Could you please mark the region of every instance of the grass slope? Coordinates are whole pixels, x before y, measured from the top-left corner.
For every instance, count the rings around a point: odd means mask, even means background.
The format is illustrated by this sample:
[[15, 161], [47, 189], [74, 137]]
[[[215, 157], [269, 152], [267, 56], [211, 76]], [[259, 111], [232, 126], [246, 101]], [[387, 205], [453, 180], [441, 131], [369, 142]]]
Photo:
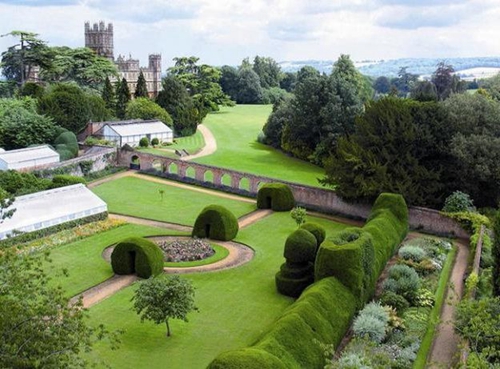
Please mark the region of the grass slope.
[[[213, 195], [184, 189], [132, 177], [127, 177], [104, 183], [92, 189], [101, 198], [107, 203], [109, 212], [134, 216], [192, 226], [201, 210], [209, 204], [215, 204], [227, 207], [237, 218], [256, 209], [256, 205], [252, 203], [242, 202], [235, 200], [223, 198]], [[162, 201], [159, 192], [160, 188], [165, 191]]]
[[[284, 243], [288, 235], [297, 228], [289, 213], [273, 213], [272, 215], [240, 231], [236, 240], [248, 244], [255, 250], [255, 257], [251, 262], [241, 267], [217, 272], [182, 275], [192, 281], [196, 289], [196, 301], [199, 311], [190, 314], [188, 323], [176, 320], [170, 321], [173, 337], [165, 338], [165, 325], [157, 326], [150, 322], [140, 323], [140, 319], [131, 309], [131, 299], [135, 286], [130, 287], [101, 302], [90, 309], [91, 320], [95, 325], [105, 321], [108, 328], [126, 330], [121, 338], [122, 344], [118, 351], [112, 351], [102, 343], [98, 345], [93, 355], [103, 359], [114, 367], [153, 368], [205, 368], [217, 354], [223, 351], [244, 347], [251, 344], [258, 339], [293, 300], [277, 293], [274, 282], [274, 276], [284, 261], [283, 254]], [[343, 229], [345, 225], [311, 217], [307, 219], [321, 224], [327, 229], [328, 234]]]
[[151, 146], [147, 148], [138, 148], [138, 150], [143, 152], [175, 158], [179, 158], [174, 152], [170, 151], [163, 150], [161, 149], [174, 150], [180, 150], [184, 149], [190, 154], [194, 154], [199, 151], [205, 146], [205, 142], [202, 134], [198, 130], [196, 133], [190, 136], [185, 137], [181, 137], [175, 138], [175, 143], [167, 146], [160, 146], [159, 148], [155, 148]]
[[288, 181], [315, 186], [319, 186], [317, 179], [324, 177], [324, 170], [307, 162], [292, 158], [275, 149], [257, 142], [257, 137], [272, 110], [272, 105], [238, 105], [234, 107], [222, 107], [220, 112], [209, 114], [205, 119], [203, 124], [209, 128], [216, 138], [217, 144], [217, 150], [214, 154], [194, 160], [197, 162], [217, 166]]
[[[141, 237], [146, 236], [169, 234], [175, 235], [183, 233], [157, 228], [131, 224], [128, 224], [114, 229], [93, 235], [84, 239], [51, 249], [50, 256], [52, 263], [48, 264], [46, 268], [48, 275], [54, 278], [54, 283], [62, 286], [69, 296], [73, 296], [110, 278], [113, 274], [110, 264], [105, 261], [102, 257], [102, 251], [107, 247], [125, 238], [135, 236]], [[68, 270], [68, 277], [63, 277], [59, 276], [63, 268]]]

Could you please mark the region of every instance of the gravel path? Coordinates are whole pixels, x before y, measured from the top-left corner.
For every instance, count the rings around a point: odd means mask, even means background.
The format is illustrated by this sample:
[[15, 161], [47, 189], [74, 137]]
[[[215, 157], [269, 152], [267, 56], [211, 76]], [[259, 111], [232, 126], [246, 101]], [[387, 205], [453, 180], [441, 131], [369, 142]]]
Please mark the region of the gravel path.
[[199, 152], [195, 154], [182, 157], [180, 159], [185, 161], [195, 159], [201, 157], [207, 156], [213, 154], [217, 150], [217, 146], [215, 138], [210, 130], [202, 124], [197, 127], [204, 139], [205, 145]]
[[454, 332], [453, 325], [453, 319], [457, 304], [460, 300], [463, 294], [464, 286], [464, 282], [463, 278], [466, 271], [469, 253], [468, 241], [460, 239], [455, 241], [458, 251], [446, 292], [446, 299], [441, 312], [440, 320], [431, 349], [428, 361], [428, 368], [444, 368], [455, 367], [452, 365], [458, 361], [460, 353], [459, 348], [460, 337]]

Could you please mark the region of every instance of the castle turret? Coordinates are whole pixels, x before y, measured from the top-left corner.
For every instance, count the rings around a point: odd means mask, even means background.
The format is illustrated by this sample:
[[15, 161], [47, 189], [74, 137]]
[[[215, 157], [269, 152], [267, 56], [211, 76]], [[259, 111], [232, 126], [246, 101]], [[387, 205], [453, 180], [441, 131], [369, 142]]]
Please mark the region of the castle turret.
[[161, 54], [149, 54], [149, 69], [153, 74], [152, 82], [152, 87], [151, 91], [148, 91], [152, 97], [156, 97], [161, 89]]
[[98, 22], [100, 23], [94, 23], [91, 29], [89, 22], [85, 22], [85, 46], [95, 51], [99, 55], [107, 58], [114, 61], [113, 30], [113, 26], [110, 22], [107, 27], [103, 21]]

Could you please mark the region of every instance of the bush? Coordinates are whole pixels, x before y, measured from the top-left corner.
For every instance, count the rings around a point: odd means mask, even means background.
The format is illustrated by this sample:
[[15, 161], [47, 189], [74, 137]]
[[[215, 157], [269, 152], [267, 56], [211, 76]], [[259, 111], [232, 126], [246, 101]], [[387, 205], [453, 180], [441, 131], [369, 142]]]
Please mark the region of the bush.
[[417, 262], [419, 262], [423, 260], [426, 256], [426, 252], [421, 248], [417, 246], [406, 245], [402, 247], [401, 247], [398, 252], [399, 257], [400, 257], [406, 260], [411, 260]]
[[285, 243], [284, 256], [288, 263], [295, 263], [300, 264], [304, 263], [313, 262], [315, 259], [317, 247], [317, 243], [316, 239], [313, 234], [306, 230], [302, 229], [298, 229], [291, 234], [287, 239]]
[[[314, 276], [312, 272], [313, 267], [309, 267], [309, 272], [305, 271], [304, 268], [297, 269], [293, 268], [289, 270], [291, 271], [288, 275], [282, 271], [278, 272], [275, 277], [275, 282], [277, 290], [280, 294], [294, 298], [298, 298], [304, 290], [314, 282]], [[282, 269], [285, 265], [287, 264], [283, 264]]]
[[371, 302], [368, 304], [361, 310], [360, 315], [363, 315], [372, 316], [387, 325], [389, 321], [389, 314], [388, 312], [380, 303], [376, 302]]
[[148, 278], [162, 273], [163, 269], [163, 253], [156, 244], [146, 239], [137, 237], [132, 237], [124, 240], [117, 244], [114, 249], [111, 256], [111, 263], [114, 273], [121, 275], [135, 273], [142, 278]]
[[375, 317], [370, 315], [364, 315], [360, 314], [355, 320], [353, 324], [353, 331], [355, 336], [368, 339], [377, 343], [381, 343], [384, 339], [386, 334], [386, 325], [381, 321]]
[[303, 224], [302, 224], [300, 228], [310, 232], [311, 233], [315, 236], [317, 242], [318, 248], [324, 240], [326, 236], [326, 232], [324, 228], [318, 224], [316, 223], [311, 222], [307, 222]]
[[228, 241], [234, 239], [238, 233], [239, 227], [237, 218], [229, 210], [222, 206], [216, 205], [209, 205], [202, 210], [196, 219], [192, 234], [193, 237], [204, 238], [208, 238], [217, 240]]
[[381, 296], [379, 300], [382, 305], [385, 305], [390, 306], [397, 310], [398, 314], [400, 314], [409, 307], [409, 302], [402, 296], [390, 291], [385, 291]]
[[155, 137], [155, 139], [154, 137], [151, 141], [151, 145], [155, 146], [159, 145], [159, 139]]
[[257, 369], [255, 368], [264, 369], [287, 369], [285, 365], [275, 356], [264, 350], [252, 348], [245, 348], [240, 350], [225, 352], [215, 358], [206, 369]]
[[450, 195], [446, 198], [444, 206], [442, 210], [444, 212], [452, 213], [457, 212], [464, 212], [475, 211], [475, 208], [473, 204], [473, 201], [468, 194], [460, 191], [455, 191]]
[[146, 137], [142, 137], [139, 142], [139, 146], [145, 148], [147, 148], [148, 147], [150, 143], [148, 138]]
[[78, 156], [79, 147], [76, 135], [72, 132], [68, 131], [64, 131], [66, 132], [63, 132], [55, 139], [54, 144], [57, 150], [58, 148], [62, 150], [68, 150], [72, 153], [72, 158]]
[[270, 184], [264, 184], [259, 190], [257, 196], [257, 208], [262, 209], [271, 209], [275, 211], [290, 211], [295, 205], [295, 200], [292, 193], [290, 187], [284, 184], [276, 183], [272, 183]]
[[76, 184], [86, 184], [86, 180], [84, 178], [75, 176], [67, 175], [55, 175], [52, 179], [52, 181], [51, 188], [55, 188], [68, 186]]
[[420, 287], [421, 283], [420, 279], [416, 271], [412, 268], [406, 265], [395, 265], [389, 269], [389, 278], [384, 281], [383, 286], [383, 290], [393, 292], [402, 296], [406, 299], [411, 303], [415, 302], [417, 297], [417, 293]]

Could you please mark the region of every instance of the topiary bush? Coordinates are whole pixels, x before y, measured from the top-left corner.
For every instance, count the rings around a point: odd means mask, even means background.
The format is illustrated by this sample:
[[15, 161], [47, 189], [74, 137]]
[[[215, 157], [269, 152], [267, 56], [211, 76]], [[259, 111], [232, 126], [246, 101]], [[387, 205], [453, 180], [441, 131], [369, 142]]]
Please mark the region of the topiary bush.
[[146, 137], [142, 137], [139, 141], [139, 147], [147, 148], [148, 147], [150, 143], [148, 138]]
[[120, 275], [136, 273], [140, 278], [148, 278], [160, 274], [163, 270], [163, 253], [156, 244], [146, 239], [137, 237], [132, 237], [124, 240], [117, 244], [114, 249], [111, 256], [111, 263], [114, 273]]
[[411, 260], [415, 262], [419, 262], [423, 260], [426, 256], [426, 252], [421, 248], [417, 246], [408, 245], [404, 245], [406, 246], [401, 247], [398, 252], [399, 257], [406, 260]]
[[287, 239], [285, 243], [284, 256], [288, 263], [301, 264], [315, 261], [314, 260], [316, 255], [317, 245], [317, 241], [314, 235], [308, 231], [304, 229], [298, 229], [291, 234]]
[[234, 214], [224, 207], [217, 205], [209, 205], [202, 210], [198, 216], [193, 227], [192, 236], [200, 238], [208, 238], [217, 240], [228, 241], [235, 238], [239, 229], [238, 221]]
[[77, 139], [76, 135], [72, 132], [68, 131], [64, 131], [55, 139], [54, 144], [57, 151], [62, 150], [67, 150], [71, 152], [73, 158], [78, 155], [79, 148]]
[[276, 183], [271, 183], [269, 184], [264, 184], [259, 190], [257, 196], [257, 208], [262, 209], [271, 209], [274, 211], [290, 211], [295, 205], [295, 200], [292, 192], [289, 186], [284, 184]]
[[159, 139], [156, 137], [151, 140], [151, 145], [155, 146], [159, 145]]
[[308, 231], [314, 235], [317, 241], [317, 244], [319, 248], [319, 245], [325, 240], [326, 236], [326, 232], [324, 228], [318, 224], [313, 222], [307, 222], [303, 224], [302, 224], [300, 228]]

